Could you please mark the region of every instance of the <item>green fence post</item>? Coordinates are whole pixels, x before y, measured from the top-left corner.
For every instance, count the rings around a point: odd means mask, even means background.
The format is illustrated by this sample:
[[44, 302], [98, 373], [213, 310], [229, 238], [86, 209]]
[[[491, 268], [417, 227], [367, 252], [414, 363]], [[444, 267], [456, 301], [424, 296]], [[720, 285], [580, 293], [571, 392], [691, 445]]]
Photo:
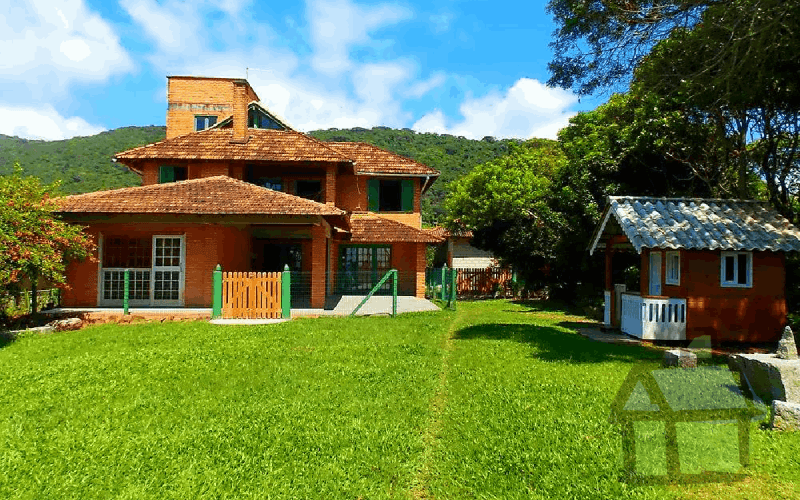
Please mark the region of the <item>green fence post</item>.
[[130, 269], [124, 269], [124, 278], [123, 301], [123, 312], [124, 316], [129, 314], [129, 294], [130, 286], [129, 288], [130, 273]]
[[288, 265], [285, 265], [281, 279], [281, 301], [282, 317], [287, 319], [291, 317], [291, 274]]
[[393, 289], [392, 316], [395, 317], [397, 316], [397, 300], [398, 276], [398, 272], [395, 268], [393, 271]]
[[447, 266], [448, 265], [444, 264], [441, 270], [441, 300], [445, 301], [446, 293], [446, 276]]
[[219, 319], [222, 315], [222, 267], [218, 264], [212, 273], [212, 319]]
[[452, 310], [456, 309], [457, 285], [457, 279], [458, 269], [452, 269], [450, 278], [451, 284], [450, 296], [449, 301], [449, 305]]

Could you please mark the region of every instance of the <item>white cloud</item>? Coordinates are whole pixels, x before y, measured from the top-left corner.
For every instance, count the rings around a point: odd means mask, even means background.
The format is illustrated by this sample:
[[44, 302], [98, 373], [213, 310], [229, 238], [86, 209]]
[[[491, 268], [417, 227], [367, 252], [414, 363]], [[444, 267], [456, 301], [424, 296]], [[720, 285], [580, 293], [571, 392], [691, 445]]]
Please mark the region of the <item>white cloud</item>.
[[33, 96], [40, 98], [49, 94], [64, 92], [72, 81], [92, 82], [105, 81], [111, 76], [129, 71], [134, 65], [111, 26], [97, 14], [90, 11], [82, 0], [25, 0], [6, 4], [4, 15], [0, 17], [0, 31], [3, 37], [0, 41], [0, 77], [7, 82], [25, 83], [24, 91]]
[[131, 0], [119, 3], [137, 24], [156, 42], [161, 50], [173, 53], [196, 46], [201, 21], [198, 11], [191, 3], [171, 2], [160, 4], [154, 0]]
[[445, 117], [441, 110], [436, 109], [432, 112], [425, 115], [413, 125], [412, 129], [421, 132], [428, 132], [442, 134], [449, 133], [446, 124]]
[[49, 104], [39, 108], [0, 105], [0, 115], [4, 118], [0, 123], [0, 133], [8, 135], [31, 139], [58, 140], [79, 136], [93, 135], [105, 130], [104, 128], [90, 124], [80, 117], [72, 117], [66, 118], [62, 116]]
[[446, 77], [443, 72], [437, 72], [428, 79], [416, 83], [409, 87], [405, 94], [406, 96], [414, 98], [419, 98], [426, 94], [432, 90], [439, 87], [445, 83]]
[[521, 78], [504, 94], [493, 92], [481, 98], [468, 98], [459, 106], [463, 120], [447, 126], [443, 115], [438, 111], [426, 114], [413, 125], [413, 129], [422, 132], [428, 131], [440, 133], [443, 126], [450, 134], [476, 139], [488, 136], [511, 138], [528, 138], [535, 137], [555, 139], [559, 129], [567, 125], [569, 118], [575, 115], [568, 108], [577, 101], [577, 96], [565, 90], [552, 88], [532, 79]]
[[311, 41], [314, 52], [311, 63], [316, 71], [329, 76], [336, 76], [351, 70], [355, 64], [350, 57], [350, 50], [354, 47], [375, 44], [371, 34], [383, 27], [397, 23], [411, 17], [411, 12], [404, 8], [387, 3], [369, 7], [357, 5], [347, 0], [308, 0], [307, 5], [307, 14], [309, 19], [311, 32]]

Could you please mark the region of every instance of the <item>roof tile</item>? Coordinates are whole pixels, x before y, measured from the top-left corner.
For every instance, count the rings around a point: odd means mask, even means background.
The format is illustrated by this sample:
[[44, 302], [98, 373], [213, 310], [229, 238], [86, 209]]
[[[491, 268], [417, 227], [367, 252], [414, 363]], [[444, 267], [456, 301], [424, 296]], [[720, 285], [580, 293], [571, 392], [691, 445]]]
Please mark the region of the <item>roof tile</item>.
[[392, 243], [399, 242], [422, 243], [439, 243], [444, 240], [428, 231], [417, 229], [408, 225], [373, 214], [353, 214], [350, 219], [351, 235], [350, 242], [365, 243]]
[[[638, 253], [644, 247], [648, 248], [745, 250], [800, 251], [800, 231], [765, 202], [754, 201], [710, 199], [676, 199], [619, 196], [610, 198], [606, 209], [611, 212]], [[600, 241], [598, 234], [594, 242]]]
[[232, 215], [345, 215], [343, 211], [335, 207], [255, 185], [225, 176], [217, 176], [178, 182], [126, 188], [68, 196], [58, 199], [59, 213], [126, 213]]
[[242, 143], [232, 142], [233, 128], [210, 128], [199, 132], [195, 132], [165, 140], [152, 144], [134, 148], [117, 154], [116, 158], [123, 161], [128, 160], [161, 159], [203, 160], [284, 161], [351, 162], [350, 158], [338, 152], [319, 140], [292, 130], [248, 129], [249, 141]]
[[369, 144], [357, 142], [330, 142], [325, 144], [341, 154], [355, 160], [356, 172], [360, 174], [376, 173], [439, 176], [440, 172], [423, 164]]

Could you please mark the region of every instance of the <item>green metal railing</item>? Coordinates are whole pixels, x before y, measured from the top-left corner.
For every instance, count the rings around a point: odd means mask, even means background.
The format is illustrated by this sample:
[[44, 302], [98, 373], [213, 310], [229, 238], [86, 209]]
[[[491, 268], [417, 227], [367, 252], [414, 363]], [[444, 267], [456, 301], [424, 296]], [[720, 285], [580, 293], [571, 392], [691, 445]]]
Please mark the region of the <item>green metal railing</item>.
[[391, 277], [393, 278], [392, 293], [392, 317], [396, 317], [397, 313], [397, 269], [391, 269], [386, 273], [370, 291], [367, 295], [350, 314], [350, 316], [354, 316], [368, 300], [372, 297], [374, 293], [380, 289], [387, 280]]

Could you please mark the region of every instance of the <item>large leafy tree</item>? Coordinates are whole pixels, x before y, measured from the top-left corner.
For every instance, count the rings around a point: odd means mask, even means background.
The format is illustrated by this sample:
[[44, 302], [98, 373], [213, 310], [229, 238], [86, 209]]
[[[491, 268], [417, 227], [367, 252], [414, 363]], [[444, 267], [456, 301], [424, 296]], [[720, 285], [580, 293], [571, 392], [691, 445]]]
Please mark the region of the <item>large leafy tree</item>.
[[[712, 74], [724, 81], [750, 82], [757, 86], [766, 79], [779, 78], [785, 86], [796, 85], [793, 70], [797, 63], [793, 52], [787, 49], [797, 43], [800, 6], [796, 1], [776, 0], [550, 0], [548, 8], [557, 25], [552, 44], [555, 56], [550, 65], [552, 76], [549, 84], [575, 89], [583, 94], [627, 84], [635, 68], [646, 58], [657, 43], [670, 37], [676, 30], [691, 31], [701, 26], [716, 58], [698, 58], [695, 68], [686, 68], [681, 77], [687, 81]], [[714, 90], [721, 98], [738, 90], [734, 87], [721, 87]]]
[[86, 259], [95, 247], [81, 227], [68, 224], [54, 216], [55, 202], [53, 196], [57, 185], [42, 185], [38, 178], [24, 175], [17, 164], [13, 175], [0, 177], [0, 246], [3, 250], [0, 254], [0, 293], [17, 293], [26, 282], [35, 288], [40, 279], [56, 284], [65, 284], [64, 271], [67, 262], [72, 259]]
[[512, 148], [511, 154], [475, 167], [468, 175], [451, 184], [451, 191], [445, 202], [447, 225], [454, 229], [468, 229], [474, 232], [473, 245], [491, 251], [504, 262], [515, 266], [529, 276], [547, 274], [551, 263], [557, 257], [557, 249], [565, 222], [562, 215], [552, 210], [550, 206], [552, 194], [550, 187], [552, 180], [564, 164], [564, 158], [555, 141], [532, 141]]

